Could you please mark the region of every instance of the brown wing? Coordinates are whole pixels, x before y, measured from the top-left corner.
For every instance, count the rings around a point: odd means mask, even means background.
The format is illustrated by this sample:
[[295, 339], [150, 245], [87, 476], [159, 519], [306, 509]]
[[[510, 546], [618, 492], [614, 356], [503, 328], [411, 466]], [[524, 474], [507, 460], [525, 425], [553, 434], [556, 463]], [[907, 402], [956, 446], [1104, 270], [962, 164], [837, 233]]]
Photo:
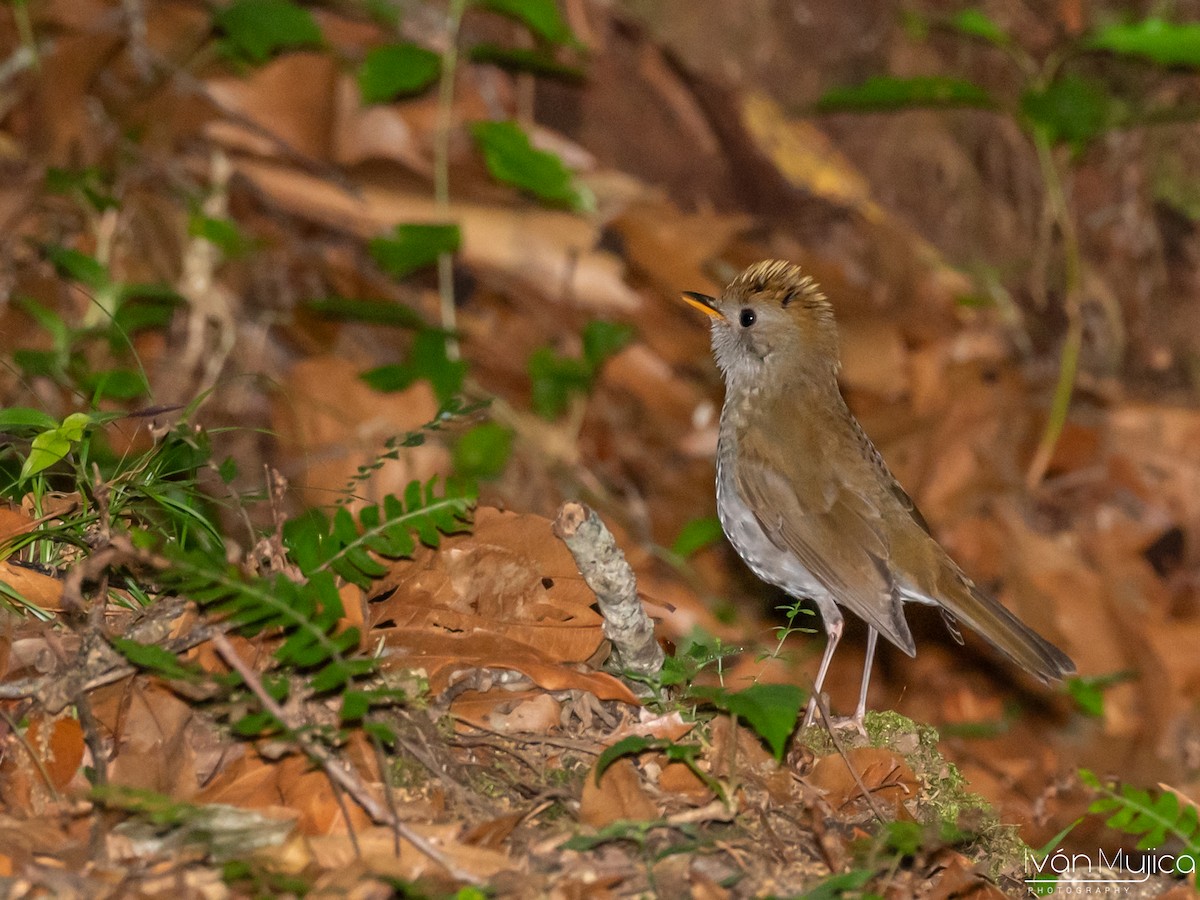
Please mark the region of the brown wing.
[[780, 446], [764, 446], [747, 433], [741, 436], [735, 476], [737, 488], [773, 544], [793, 554], [840, 604], [864, 620], [912, 657], [916, 646], [902, 613], [902, 604], [889, 567], [889, 549], [878, 509], [866, 498], [846, 489], [837, 479], [815, 475], [813, 471], [784, 475], [797, 464], [797, 447], [789, 441]]

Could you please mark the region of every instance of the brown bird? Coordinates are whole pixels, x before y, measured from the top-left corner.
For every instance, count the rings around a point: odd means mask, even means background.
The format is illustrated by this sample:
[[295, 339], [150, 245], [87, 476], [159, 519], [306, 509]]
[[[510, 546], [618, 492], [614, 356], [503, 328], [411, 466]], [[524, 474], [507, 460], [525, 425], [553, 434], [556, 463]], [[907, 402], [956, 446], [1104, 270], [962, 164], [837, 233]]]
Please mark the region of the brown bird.
[[865, 666], [854, 721], [861, 729], [877, 635], [881, 634], [911, 657], [916, 648], [902, 609], [907, 602], [938, 606], [955, 640], [962, 642], [956, 623], [960, 621], [1044, 684], [1075, 673], [1075, 666], [1066, 655], [976, 588], [931, 535], [928, 526], [845, 404], [837, 380], [840, 365], [833, 309], [813, 280], [787, 261], [764, 261], [745, 270], [717, 298], [687, 291], [683, 297], [712, 318], [712, 347], [727, 388], [720, 421], [717, 461], [717, 507], [723, 530], [742, 559], [759, 578], [817, 606], [828, 637], [804, 723], [809, 725], [832, 657], [843, 632], [842, 606], [864, 620], [869, 626]]

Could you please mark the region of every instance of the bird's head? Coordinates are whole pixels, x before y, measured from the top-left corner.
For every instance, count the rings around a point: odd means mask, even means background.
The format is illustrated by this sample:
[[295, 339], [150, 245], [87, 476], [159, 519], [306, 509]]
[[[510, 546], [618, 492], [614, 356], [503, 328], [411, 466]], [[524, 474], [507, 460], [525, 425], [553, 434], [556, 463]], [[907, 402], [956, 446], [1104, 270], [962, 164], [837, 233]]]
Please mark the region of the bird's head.
[[831, 306], [812, 278], [802, 273], [798, 266], [782, 261], [764, 261], [752, 265], [735, 278], [718, 297], [684, 291], [684, 300], [712, 317], [712, 343], [716, 361], [728, 384], [763, 384], [765, 380], [782, 381], [794, 378], [835, 380], [839, 365], [836, 327]]

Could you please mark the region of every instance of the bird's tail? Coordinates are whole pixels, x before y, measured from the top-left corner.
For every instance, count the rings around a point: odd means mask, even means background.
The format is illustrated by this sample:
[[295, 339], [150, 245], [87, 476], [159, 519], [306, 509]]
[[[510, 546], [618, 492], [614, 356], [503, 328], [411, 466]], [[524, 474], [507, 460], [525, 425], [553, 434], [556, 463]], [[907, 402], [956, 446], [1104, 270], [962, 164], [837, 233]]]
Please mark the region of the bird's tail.
[[999, 603], [984, 594], [961, 573], [956, 572], [955, 583], [939, 593], [940, 605], [956, 619], [978, 634], [999, 651], [1044, 683], [1055, 682], [1076, 673], [1075, 664], [1065, 653], [1038, 634]]

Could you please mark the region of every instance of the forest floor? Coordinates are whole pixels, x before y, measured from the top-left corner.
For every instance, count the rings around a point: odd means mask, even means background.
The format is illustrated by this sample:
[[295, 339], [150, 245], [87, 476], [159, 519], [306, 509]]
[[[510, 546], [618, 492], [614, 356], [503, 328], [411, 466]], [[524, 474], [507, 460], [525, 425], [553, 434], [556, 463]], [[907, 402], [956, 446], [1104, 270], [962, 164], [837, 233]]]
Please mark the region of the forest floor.
[[[0, 891], [9, 896], [976, 897], [1029, 894], [1029, 878], [1125, 853], [1135, 872], [1200, 852], [1200, 274], [1196, 127], [1183, 115], [1146, 127], [1074, 111], [1191, 108], [1200, 97], [1194, 62], [1154, 64], [1088, 50], [1117, 11], [1061, 2], [1049, 18], [1015, 5], [947, 24], [933, 5], [809, 3], [804, 17], [761, 2], [745, 17], [718, 3], [542, 2], [362, 3], [30, 0], [0, 14], [0, 335], [0, 484]], [[1046, 688], [1007, 665], [970, 633], [959, 647], [934, 610], [910, 610], [917, 658], [880, 648], [866, 731], [797, 726], [824, 642], [818, 619], [752, 578], [715, 523], [713, 459], [722, 391], [703, 318], [678, 299], [684, 289], [714, 294], [750, 262], [793, 260], [815, 277], [836, 308], [846, 399], [943, 544], [976, 582], [1076, 660], [1080, 677]], [[574, 500], [594, 510], [626, 557], [667, 662], [639, 678], [615, 665], [596, 595], [554, 522]], [[935, 102], [818, 99], [884, 72], [941, 80]], [[866, 629], [852, 621], [826, 684], [829, 714], [847, 714], [857, 694]], [[1158, 875], [1135, 890], [1190, 897], [1194, 882]], [[978, 83], [1000, 101], [955, 93]], [[1127, 835], [1105, 825], [1120, 810]]]

